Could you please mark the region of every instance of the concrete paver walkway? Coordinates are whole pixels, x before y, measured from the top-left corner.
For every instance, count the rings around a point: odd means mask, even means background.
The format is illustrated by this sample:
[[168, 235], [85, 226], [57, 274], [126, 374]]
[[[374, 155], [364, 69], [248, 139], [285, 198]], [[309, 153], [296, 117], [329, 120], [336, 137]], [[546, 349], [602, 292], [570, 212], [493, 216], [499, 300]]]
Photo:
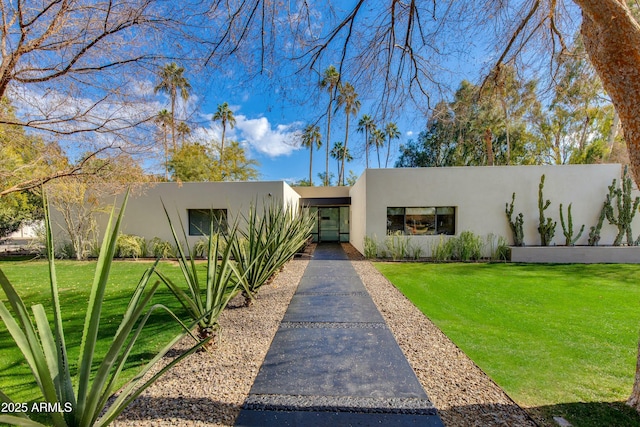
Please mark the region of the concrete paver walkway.
[[440, 427], [442, 423], [437, 413], [342, 248], [337, 244], [322, 244], [317, 247], [277, 332], [243, 408], [236, 422], [236, 426], [427, 426]]

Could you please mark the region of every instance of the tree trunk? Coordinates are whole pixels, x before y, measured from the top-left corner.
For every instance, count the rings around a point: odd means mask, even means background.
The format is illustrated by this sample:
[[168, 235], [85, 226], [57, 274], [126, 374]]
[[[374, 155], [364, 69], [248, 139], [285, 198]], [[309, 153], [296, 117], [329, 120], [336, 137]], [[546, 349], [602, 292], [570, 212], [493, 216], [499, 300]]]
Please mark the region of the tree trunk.
[[310, 154], [309, 173], [309, 186], [313, 186], [312, 175], [313, 154], [313, 141], [310, 146]]
[[[583, 20], [581, 30], [587, 52], [599, 76], [617, 111], [623, 128], [633, 176], [636, 183], [640, 185], [640, 27], [633, 17], [624, 0], [574, 0], [582, 9]], [[633, 391], [626, 403], [640, 412], [640, 344]]]
[[640, 27], [633, 17], [624, 0], [574, 0], [582, 9], [583, 20], [581, 30], [587, 52], [597, 72], [619, 115], [624, 132], [633, 176], [636, 184], [640, 184]]
[[347, 147], [349, 130], [349, 115], [347, 112], [346, 117], [346, 123], [345, 138], [342, 157], [340, 174], [339, 179], [339, 185], [345, 186], [344, 185], [344, 178], [345, 160], [347, 151]]
[[366, 128], [365, 129], [365, 145], [366, 163], [366, 169], [370, 168], [369, 167], [369, 145], [368, 132]]
[[493, 135], [491, 130], [488, 127], [485, 131], [484, 137], [486, 149], [487, 161], [487, 166], [493, 166], [494, 164], [494, 158], [492, 142]]
[[330, 100], [329, 105], [327, 111], [327, 130], [326, 153], [326, 168], [325, 173], [324, 186], [329, 186], [330, 182], [329, 181], [329, 157], [330, 153], [329, 151], [330, 141], [331, 119], [331, 108], [332, 100]]
[[[633, 387], [631, 395], [627, 401], [627, 404], [637, 410], [640, 406], [640, 356], [637, 361], [636, 366], [635, 378]], [[639, 356], [640, 354], [640, 342], [639, 340], [638, 351]]]

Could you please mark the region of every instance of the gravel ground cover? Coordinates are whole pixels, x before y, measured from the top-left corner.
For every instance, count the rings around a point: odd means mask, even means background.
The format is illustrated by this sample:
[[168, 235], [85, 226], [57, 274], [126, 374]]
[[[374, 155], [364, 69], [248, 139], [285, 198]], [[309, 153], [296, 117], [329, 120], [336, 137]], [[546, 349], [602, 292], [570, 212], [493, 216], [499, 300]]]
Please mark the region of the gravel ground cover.
[[[274, 336], [307, 265], [309, 260], [295, 259], [287, 264], [271, 283], [262, 287], [254, 304], [249, 307], [240, 306], [244, 303], [242, 296], [232, 300], [221, 316], [222, 342], [212, 353], [198, 352], [188, 357], [168, 372], [132, 403], [113, 425], [122, 426], [228, 426], [233, 424], [248, 394]], [[189, 347], [193, 343], [185, 340], [177, 345], [176, 353]]]
[[[113, 425], [120, 426], [229, 426], [233, 424], [246, 398], [308, 261], [297, 259], [288, 263], [271, 284], [262, 288], [257, 302], [249, 308], [239, 307], [241, 300], [233, 301], [221, 317], [223, 332], [223, 343], [214, 353], [199, 352], [189, 357], [170, 371], [138, 398]], [[528, 414], [516, 404], [408, 300], [350, 245], [344, 246], [354, 266], [372, 297], [446, 426], [536, 426]], [[178, 344], [176, 352], [187, 347], [189, 342]]]

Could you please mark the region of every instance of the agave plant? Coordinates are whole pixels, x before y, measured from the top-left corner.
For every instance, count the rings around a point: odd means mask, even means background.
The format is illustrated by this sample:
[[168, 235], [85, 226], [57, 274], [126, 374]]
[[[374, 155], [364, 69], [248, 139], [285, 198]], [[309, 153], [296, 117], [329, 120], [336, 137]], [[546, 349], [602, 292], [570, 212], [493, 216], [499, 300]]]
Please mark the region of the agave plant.
[[[214, 233], [214, 216], [211, 214], [210, 233], [207, 240], [206, 275], [203, 283], [198, 274], [198, 265], [195, 261], [195, 251], [189, 247], [184, 226], [181, 227], [185, 244], [181, 244], [166, 208], [163, 205], [177, 249], [178, 261], [186, 283], [187, 291], [158, 270], [156, 273], [197, 323], [198, 327], [198, 336], [202, 339], [214, 338], [218, 333], [220, 328], [218, 321], [220, 315], [229, 302], [237, 293], [237, 288], [246, 286], [244, 277], [236, 267], [231, 259], [231, 244], [223, 244], [222, 233]], [[230, 239], [234, 239], [237, 229], [237, 220], [228, 233]]]
[[247, 306], [251, 303], [260, 288], [288, 261], [302, 248], [311, 234], [314, 222], [314, 218], [306, 212], [296, 215], [290, 207], [285, 208], [276, 202], [272, 202], [268, 205], [264, 203], [262, 215], [258, 215], [257, 210], [253, 205], [250, 209], [248, 216], [243, 217], [247, 227], [238, 232], [243, 238], [231, 240], [233, 256], [237, 263], [237, 267], [246, 279], [246, 284], [243, 290]]
[[[53, 330], [49, 323], [45, 309], [42, 304], [32, 306], [34, 323], [23, 301], [4, 273], [0, 269], [0, 284], [15, 315], [0, 301], [0, 315], [15, 343], [21, 350], [46, 403], [62, 411], [49, 413], [54, 426], [105, 426], [112, 422], [139, 394], [152, 384], [166, 371], [201, 346], [202, 341], [167, 365], [149, 379], [143, 377], [162, 358], [177, 341], [191, 331], [167, 307], [157, 304], [147, 307], [159, 284], [148, 285], [156, 265], [146, 271], [135, 289], [110, 346], [100, 362], [95, 356], [96, 344], [99, 333], [101, 311], [116, 245], [117, 237], [127, 200], [126, 196], [115, 224], [112, 229], [113, 211], [110, 218], [98, 260], [89, 299], [83, 331], [77, 372], [72, 376], [68, 360], [62, 318], [49, 213], [46, 198], [44, 198], [46, 242], [49, 265], [53, 315]], [[178, 335], [154, 356], [121, 391], [117, 397], [110, 401], [119, 376], [150, 316], [156, 310], [167, 311], [183, 328], [184, 332]], [[0, 414], [0, 423], [28, 426], [40, 426], [44, 425], [30, 419], [25, 413]], [[0, 399], [7, 403], [14, 403], [8, 396], [0, 392]], [[92, 366], [97, 369], [92, 375]]]

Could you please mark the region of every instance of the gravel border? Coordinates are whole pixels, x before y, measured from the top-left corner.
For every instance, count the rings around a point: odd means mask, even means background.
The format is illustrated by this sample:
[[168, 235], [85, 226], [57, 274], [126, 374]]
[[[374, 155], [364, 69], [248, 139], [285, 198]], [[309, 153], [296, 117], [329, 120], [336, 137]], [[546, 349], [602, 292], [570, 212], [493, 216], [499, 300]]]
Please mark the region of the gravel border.
[[[242, 299], [233, 300], [219, 318], [223, 331], [223, 344], [212, 353], [200, 352], [193, 354], [169, 371], [147, 390], [114, 422], [113, 426], [232, 426], [249, 394], [250, 389], [293, 295], [308, 263], [307, 259], [294, 259], [285, 266], [272, 283], [262, 288], [255, 303], [250, 307], [241, 307]], [[537, 426], [530, 416], [512, 400], [476, 365], [382, 275], [377, 269], [349, 244], [342, 244], [352, 263], [441, 417], [446, 426]], [[186, 339], [176, 346], [176, 352], [186, 349], [191, 343]]]
[[[131, 404], [112, 425], [121, 426], [232, 426], [248, 394], [273, 338], [308, 263], [308, 259], [294, 259], [288, 263], [272, 282], [262, 287], [254, 304], [249, 307], [242, 306], [244, 300], [241, 296], [231, 301], [227, 309], [221, 314], [220, 321], [222, 328], [222, 344], [211, 353], [203, 352], [194, 353], [166, 373]], [[176, 353], [188, 348], [193, 342], [186, 338], [176, 346]]]
[[381, 274], [377, 269], [349, 244], [342, 244], [353, 265], [415, 372], [420, 382], [438, 411], [443, 422], [447, 426], [537, 426], [532, 418], [522, 409], [416, 307]]

